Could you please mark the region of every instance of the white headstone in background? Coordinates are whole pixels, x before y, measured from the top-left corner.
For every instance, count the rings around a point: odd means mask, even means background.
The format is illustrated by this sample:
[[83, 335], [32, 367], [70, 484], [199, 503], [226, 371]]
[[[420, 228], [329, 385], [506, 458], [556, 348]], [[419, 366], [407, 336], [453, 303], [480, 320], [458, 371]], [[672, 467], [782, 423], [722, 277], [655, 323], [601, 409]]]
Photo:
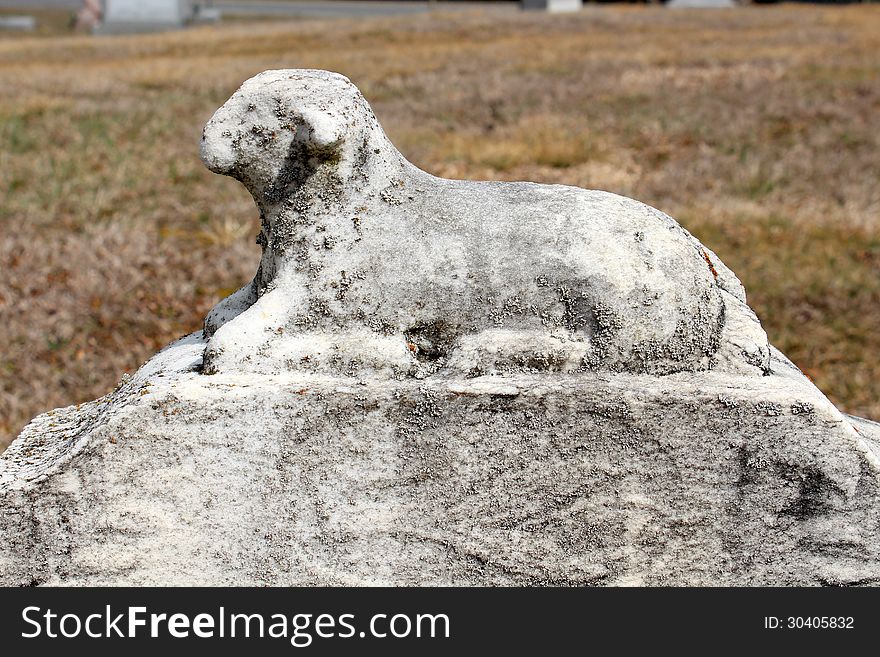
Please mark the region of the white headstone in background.
[[524, 10], [542, 10], [553, 13], [572, 12], [581, 10], [583, 6], [582, 0], [521, 0], [521, 8]]
[[36, 20], [34, 16], [26, 15], [10, 15], [8, 16], [0, 16], [0, 29], [18, 31], [33, 31], [36, 27]]
[[149, 30], [183, 26], [192, 16], [192, 8], [189, 0], [106, 0], [104, 11], [104, 22], [101, 28], [103, 32]]
[[670, 0], [666, 4], [667, 7], [672, 8], [732, 8], [737, 6], [737, 3], [732, 0]]

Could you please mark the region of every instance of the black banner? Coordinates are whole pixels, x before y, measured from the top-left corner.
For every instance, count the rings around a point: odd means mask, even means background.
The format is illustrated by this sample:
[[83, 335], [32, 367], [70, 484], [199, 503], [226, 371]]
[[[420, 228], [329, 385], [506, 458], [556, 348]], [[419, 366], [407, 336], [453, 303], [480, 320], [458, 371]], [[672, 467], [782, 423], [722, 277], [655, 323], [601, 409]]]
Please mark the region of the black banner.
[[117, 655], [130, 648], [161, 648], [163, 655], [192, 654], [193, 648], [215, 648], [222, 642], [241, 649], [257, 649], [260, 655], [305, 654], [347, 654], [354, 650], [380, 650], [387, 654], [449, 655], [451, 650], [511, 651], [515, 654], [550, 650], [588, 652], [644, 646], [699, 649], [709, 651], [755, 647], [832, 648], [836, 651], [872, 645], [880, 596], [874, 589], [367, 589], [363, 588], [222, 589], [37, 588], [0, 590], [0, 645], [5, 655], [38, 654], [75, 646], [95, 655]]

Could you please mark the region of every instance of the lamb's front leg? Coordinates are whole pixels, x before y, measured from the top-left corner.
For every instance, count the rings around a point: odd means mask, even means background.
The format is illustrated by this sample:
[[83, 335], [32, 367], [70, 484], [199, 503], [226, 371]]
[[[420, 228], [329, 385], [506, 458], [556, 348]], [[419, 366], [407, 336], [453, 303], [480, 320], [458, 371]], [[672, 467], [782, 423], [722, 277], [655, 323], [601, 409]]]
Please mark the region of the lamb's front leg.
[[239, 316], [254, 304], [258, 298], [256, 291], [257, 284], [255, 279], [221, 301], [213, 307], [204, 320], [204, 333], [206, 337], [210, 338], [224, 325]]
[[[281, 285], [265, 293], [254, 301], [247, 309], [240, 311], [239, 305], [245, 301], [244, 296], [255, 293], [246, 286], [236, 294], [242, 295], [234, 307], [220, 308], [218, 315], [213, 311], [206, 321], [206, 334], [210, 334], [208, 323], [216, 321], [218, 325], [211, 336], [205, 350], [203, 371], [208, 374], [249, 368], [245, 365], [271, 348], [271, 343], [283, 333], [290, 317], [298, 312], [307, 308], [306, 292], [297, 286]], [[227, 312], [236, 312], [233, 318], [225, 318]], [[223, 314], [223, 322], [218, 322]]]

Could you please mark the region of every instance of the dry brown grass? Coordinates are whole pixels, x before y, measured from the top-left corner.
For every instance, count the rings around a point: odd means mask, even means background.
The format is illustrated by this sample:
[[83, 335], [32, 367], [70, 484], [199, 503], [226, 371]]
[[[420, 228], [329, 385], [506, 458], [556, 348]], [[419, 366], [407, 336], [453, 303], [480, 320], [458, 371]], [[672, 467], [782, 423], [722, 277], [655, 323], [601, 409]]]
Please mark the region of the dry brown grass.
[[39, 411], [99, 396], [163, 344], [198, 326], [208, 307], [249, 278], [256, 265], [255, 212], [246, 193], [230, 180], [211, 175], [199, 164], [197, 146], [201, 125], [243, 79], [270, 67], [321, 67], [347, 73], [364, 91], [393, 140], [417, 164], [440, 175], [473, 178], [533, 179], [608, 189], [644, 200], [669, 212], [716, 251], [741, 276], [770, 336], [845, 410], [880, 418], [880, 57], [880, 7], [803, 7], [700, 11], [605, 7], [575, 16], [501, 14], [439, 15], [379, 21], [246, 24], [130, 38], [57, 37], [0, 39], [0, 435], [4, 441]]

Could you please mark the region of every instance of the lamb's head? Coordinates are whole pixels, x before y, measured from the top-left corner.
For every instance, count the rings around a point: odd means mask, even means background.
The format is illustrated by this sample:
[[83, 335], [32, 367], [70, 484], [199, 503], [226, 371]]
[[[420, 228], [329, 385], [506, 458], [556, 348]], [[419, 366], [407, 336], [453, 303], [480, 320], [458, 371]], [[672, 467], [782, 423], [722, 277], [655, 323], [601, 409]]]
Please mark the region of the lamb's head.
[[393, 149], [359, 90], [345, 77], [339, 74], [315, 70], [275, 70], [264, 72], [250, 79], [213, 115], [204, 128], [201, 146], [202, 160], [212, 172], [231, 176], [243, 183], [263, 209], [284, 199], [318, 172], [331, 169], [334, 175], [345, 180], [355, 167], [364, 168], [362, 152], [377, 153], [388, 148]]

